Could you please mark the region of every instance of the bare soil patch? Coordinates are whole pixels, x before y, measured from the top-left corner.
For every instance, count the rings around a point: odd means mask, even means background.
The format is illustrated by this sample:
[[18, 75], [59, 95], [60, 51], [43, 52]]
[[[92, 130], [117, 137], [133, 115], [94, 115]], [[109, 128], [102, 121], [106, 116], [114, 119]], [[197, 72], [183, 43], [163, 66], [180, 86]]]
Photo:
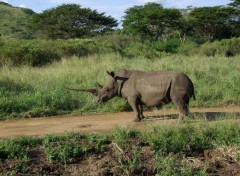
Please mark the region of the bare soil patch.
[[[45, 117], [28, 119], [18, 120], [0, 121], [0, 138], [10, 138], [20, 136], [33, 136], [49, 134], [59, 134], [68, 132], [95, 133], [105, 132], [109, 132], [116, 127], [134, 127], [138, 128], [145, 127], [152, 124], [167, 124], [176, 123], [177, 114], [177, 110], [171, 109], [164, 109], [160, 110], [156, 110], [143, 113], [147, 117], [143, 122], [137, 123], [133, 122], [134, 116], [134, 112], [128, 112], [112, 113], [93, 115], [64, 116], [50, 117]], [[217, 108], [194, 108], [190, 111], [196, 116], [202, 116], [211, 120], [215, 119], [217, 116], [226, 114], [227, 113], [232, 113], [240, 117], [240, 107], [219, 107]]]

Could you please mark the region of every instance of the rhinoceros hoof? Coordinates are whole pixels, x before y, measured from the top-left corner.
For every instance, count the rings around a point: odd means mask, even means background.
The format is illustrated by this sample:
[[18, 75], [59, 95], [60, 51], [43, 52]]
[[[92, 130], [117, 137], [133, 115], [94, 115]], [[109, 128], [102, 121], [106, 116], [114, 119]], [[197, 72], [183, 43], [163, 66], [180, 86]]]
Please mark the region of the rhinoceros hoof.
[[138, 118], [136, 118], [132, 121], [135, 122], [140, 122], [142, 120]]

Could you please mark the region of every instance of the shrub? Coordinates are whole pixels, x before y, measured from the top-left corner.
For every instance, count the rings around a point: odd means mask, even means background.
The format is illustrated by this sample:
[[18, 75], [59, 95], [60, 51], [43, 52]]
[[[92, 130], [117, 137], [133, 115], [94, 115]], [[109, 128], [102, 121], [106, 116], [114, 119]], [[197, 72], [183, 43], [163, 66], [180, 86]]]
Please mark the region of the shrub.
[[98, 49], [94, 40], [90, 39], [70, 39], [68, 40], [57, 40], [54, 42], [57, 46], [59, 51], [61, 52], [61, 57], [69, 57], [74, 56], [81, 57], [91, 55], [97, 53]]
[[179, 50], [179, 54], [189, 55], [200, 55], [210, 57], [212, 57], [216, 55], [219, 56], [228, 56], [226, 57], [238, 55], [240, 54], [240, 38], [232, 38], [230, 39], [224, 39], [219, 41], [207, 42], [204, 43], [199, 45], [193, 42], [187, 42], [183, 45], [181, 46]]
[[179, 46], [180, 48], [181, 43], [179, 39], [173, 38], [171, 38], [165, 41], [154, 42], [152, 45], [153, 45], [152, 47], [156, 50], [161, 52], [172, 53], [177, 53]]
[[41, 66], [54, 61], [54, 60], [58, 60], [61, 58], [56, 48], [48, 41], [38, 40], [34, 40], [28, 41], [30, 40], [24, 40], [10, 39], [4, 41], [3, 45], [0, 49], [0, 63], [1, 65], [8, 64], [16, 65], [21, 65], [25, 64], [33, 66]]

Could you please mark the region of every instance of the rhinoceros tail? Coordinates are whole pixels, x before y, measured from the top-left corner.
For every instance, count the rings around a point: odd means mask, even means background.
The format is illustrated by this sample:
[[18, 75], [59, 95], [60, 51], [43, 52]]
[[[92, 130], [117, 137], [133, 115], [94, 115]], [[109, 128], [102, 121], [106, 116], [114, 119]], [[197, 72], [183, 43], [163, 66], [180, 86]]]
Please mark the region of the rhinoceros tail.
[[192, 87], [192, 95], [194, 100], [196, 100], [194, 88], [194, 86], [191, 80], [190, 80]]
[[196, 100], [195, 94], [194, 91], [194, 86], [193, 88], [193, 99]]

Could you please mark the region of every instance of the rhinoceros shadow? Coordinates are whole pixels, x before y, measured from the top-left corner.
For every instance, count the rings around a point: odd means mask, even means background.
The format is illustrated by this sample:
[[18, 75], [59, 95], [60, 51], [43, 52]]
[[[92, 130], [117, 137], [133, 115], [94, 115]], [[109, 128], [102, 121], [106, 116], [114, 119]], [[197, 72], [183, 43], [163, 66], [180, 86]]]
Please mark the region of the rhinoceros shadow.
[[[215, 120], [230, 119], [239, 118], [240, 120], [240, 112], [191, 112], [186, 118], [194, 120], [207, 120], [211, 121]], [[145, 120], [161, 120], [172, 119], [176, 119], [178, 118], [178, 114], [169, 114], [167, 115], [162, 115], [146, 116]]]

